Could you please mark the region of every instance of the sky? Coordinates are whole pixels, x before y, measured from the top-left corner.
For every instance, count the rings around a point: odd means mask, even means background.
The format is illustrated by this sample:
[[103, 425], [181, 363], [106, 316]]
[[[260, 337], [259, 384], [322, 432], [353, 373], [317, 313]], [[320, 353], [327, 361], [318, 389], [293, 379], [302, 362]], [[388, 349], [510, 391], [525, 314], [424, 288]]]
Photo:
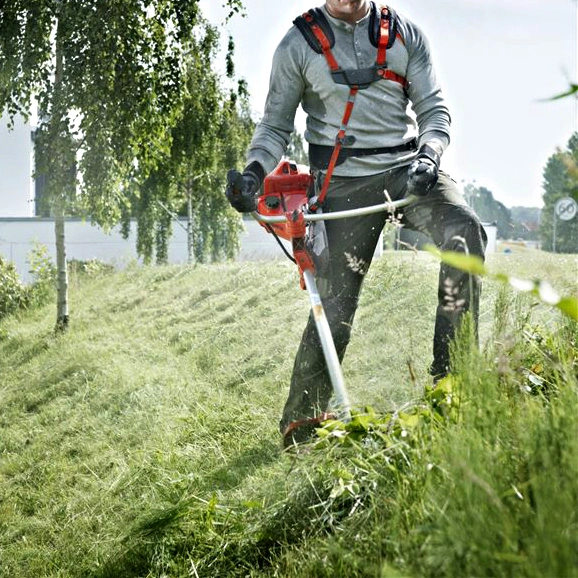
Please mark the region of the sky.
[[[508, 206], [542, 206], [542, 175], [545, 164], [558, 147], [564, 148], [577, 126], [578, 99], [570, 98], [551, 102], [546, 99], [568, 90], [570, 82], [578, 83], [578, 3], [574, 0], [396, 0], [391, 6], [422, 28], [431, 43], [434, 65], [452, 115], [451, 143], [442, 160], [442, 168], [461, 184], [472, 182], [491, 190], [495, 198]], [[236, 74], [248, 82], [255, 119], [259, 119], [264, 107], [273, 52], [296, 16], [310, 8], [322, 4], [323, 0], [244, 0], [246, 17], [235, 17], [225, 26], [223, 0], [201, 0], [202, 13], [212, 22], [233, 35], [236, 47]], [[296, 120], [297, 130], [304, 132], [304, 113], [299, 111]]]

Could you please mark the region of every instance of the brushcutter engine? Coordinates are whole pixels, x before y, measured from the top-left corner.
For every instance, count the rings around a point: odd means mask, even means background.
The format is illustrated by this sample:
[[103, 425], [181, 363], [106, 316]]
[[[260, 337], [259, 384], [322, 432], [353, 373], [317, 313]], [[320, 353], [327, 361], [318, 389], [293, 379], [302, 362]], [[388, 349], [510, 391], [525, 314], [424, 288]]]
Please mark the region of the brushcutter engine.
[[[308, 167], [300, 165], [288, 160], [283, 160], [277, 166], [265, 179], [263, 185], [263, 193], [258, 197], [257, 212], [263, 216], [282, 216], [294, 213], [296, 219], [298, 214], [302, 214], [307, 206], [309, 197], [313, 191], [314, 181]], [[291, 241], [295, 236], [295, 232], [288, 219], [284, 222], [267, 225], [263, 222], [259, 223], [270, 231], [272, 230], [278, 237]]]

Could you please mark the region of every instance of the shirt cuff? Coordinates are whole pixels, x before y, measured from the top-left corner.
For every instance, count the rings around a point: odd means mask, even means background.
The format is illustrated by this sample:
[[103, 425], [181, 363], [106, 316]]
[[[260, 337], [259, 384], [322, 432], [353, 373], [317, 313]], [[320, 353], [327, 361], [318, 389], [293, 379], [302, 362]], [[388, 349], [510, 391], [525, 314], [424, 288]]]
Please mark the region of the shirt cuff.
[[441, 156], [448, 146], [450, 141], [449, 135], [445, 133], [438, 131], [429, 131], [419, 136], [419, 147], [427, 144], [427, 145], [431, 147]]

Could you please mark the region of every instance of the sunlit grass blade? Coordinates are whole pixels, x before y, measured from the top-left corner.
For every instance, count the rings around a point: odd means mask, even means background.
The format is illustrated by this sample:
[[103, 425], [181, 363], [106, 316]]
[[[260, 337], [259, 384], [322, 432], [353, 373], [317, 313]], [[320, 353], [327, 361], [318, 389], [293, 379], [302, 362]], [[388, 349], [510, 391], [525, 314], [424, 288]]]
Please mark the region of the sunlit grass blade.
[[459, 252], [451, 251], [441, 251], [433, 246], [429, 245], [426, 248], [429, 252], [436, 256], [444, 263], [456, 268], [474, 275], [487, 275], [488, 273], [483, 261], [480, 257]]
[[552, 101], [561, 99], [566, 98], [570, 96], [576, 95], [578, 92], [578, 85], [576, 84], [571, 83], [570, 88], [566, 91], [562, 93], [549, 98], [543, 100], [550, 101]]

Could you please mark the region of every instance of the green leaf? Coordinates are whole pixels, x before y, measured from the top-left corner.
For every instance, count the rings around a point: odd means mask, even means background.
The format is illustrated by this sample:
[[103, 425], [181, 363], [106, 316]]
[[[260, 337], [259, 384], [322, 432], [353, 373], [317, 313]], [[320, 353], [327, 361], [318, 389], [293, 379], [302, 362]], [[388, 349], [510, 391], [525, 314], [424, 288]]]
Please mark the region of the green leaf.
[[375, 421], [375, 417], [371, 415], [358, 414], [353, 417], [351, 421], [347, 424], [346, 429], [349, 431], [363, 432], [367, 432], [371, 425]]
[[483, 259], [478, 256], [452, 251], [441, 251], [430, 245], [426, 246], [426, 250], [435, 255], [443, 262], [451, 266], [474, 275], [487, 275], [488, 273], [484, 265]]
[[574, 297], [562, 297], [556, 306], [560, 311], [569, 317], [578, 322], [578, 298]]
[[420, 421], [420, 415], [413, 413], [414, 414], [406, 413], [399, 413], [399, 422], [401, 426], [405, 429], [414, 429], [419, 425]]

